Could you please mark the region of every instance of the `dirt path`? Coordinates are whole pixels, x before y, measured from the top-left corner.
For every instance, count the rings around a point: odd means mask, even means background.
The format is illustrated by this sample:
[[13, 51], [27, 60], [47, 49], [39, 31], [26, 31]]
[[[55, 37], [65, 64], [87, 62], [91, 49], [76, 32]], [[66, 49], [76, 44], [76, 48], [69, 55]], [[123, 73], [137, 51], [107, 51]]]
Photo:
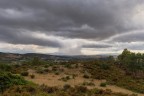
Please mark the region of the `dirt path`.
[[[36, 78], [32, 79], [29, 77], [25, 77], [25, 79], [41, 85], [41, 84], [45, 84], [49, 86], [54, 86], [61, 87], [66, 84], [68, 84], [72, 86], [79, 85], [83, 83], [84, 82], [91, 82], [91, 81], [96, 85], [94, 86], [88, 86], [89, 89], [95, 88], [104, 89], [110, 89], [114, 92], [121, 92], [127, 94], [132, 94], [135, 93], [126, 89], [122, 88], [116, 86], [108, 85], [105, 87], [100, 87], [99, 85], [103, 82], [105, 82], [105, 80], [97, 80], [85, 79], [81, 76], [76, 77], [75, 79], [71, 79], [66, 82], [65, 82], [61, 80], [58, 79], [63, 78], [61, 77], [65, 76], [65, 74], [55, 75], [54, 73], [44, 74], [38, 74], [34, 72], [36, 71], [32, 70], [29, 70], [29, 74], [30, 73], [35, 75], [35, 77]], [[138, 96], [144, 96], [144, 94], [138, 94]]]

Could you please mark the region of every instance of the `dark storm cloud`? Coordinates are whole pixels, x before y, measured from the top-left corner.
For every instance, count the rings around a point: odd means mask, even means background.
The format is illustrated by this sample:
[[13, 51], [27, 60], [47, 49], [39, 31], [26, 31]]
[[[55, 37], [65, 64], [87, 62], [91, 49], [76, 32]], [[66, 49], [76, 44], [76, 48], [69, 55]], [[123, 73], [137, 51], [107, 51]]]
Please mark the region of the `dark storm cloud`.
[[61, 45], [59, 41], [55, 40], [50, 40], [50, 39], [48, 40], [37, 38], [33, 36], [32, 35], [31, 33], [21, 32], [19, 31], [21, 30], [17, 30], [10, 28], [4, 28], [0, 27], [1, 30], [0, 39], [1, 42], [6, 42], [12, 44], [33, 44], [42, 46], [57, 47], [61, 47]]
[[88, 45], [83, 45], [83, 48], [106, 48], [113, 47], [111, 45], [107, 44], [86, 44]]
[[[31, 32], [36, 31], [47, 34], [48, 35], [61, 36], [67, 38], [77, 38], [96, 40], [103, 40], [115, 35], [124, 33], [128, 31], [139, 28], [139, 27], [132, 23], [133, 9], [138, 5], [144, 3], [142, 0], [130, 0], [132, 1], [126, 0], [0, 0], [0, 41], [4, 41], [9, 43], [18, 44], [34, 44], [44, 46], [60, 47], [61, 46], [60, 42], [59, 42], [55, 40], [46, 40], [41, 38], [34, 38], [36, 37], [25, 35], [27, 36], [20, 35], [20, 29], [30, 30], [28, 31], [30, 32], [25, 34], [31, 34]], [[98, 47], [100, 46], [90, 45], [86, 45], [82, 47]], [[111, 46], [103, 46], [103, 45], [99, 47], [109, 47]]]
[[123, 35], [113, 39], [113, 41], [122, 42], [143, 42], [144, 40], [144, 31], [142, 32], [131, 33], [124, 35]]

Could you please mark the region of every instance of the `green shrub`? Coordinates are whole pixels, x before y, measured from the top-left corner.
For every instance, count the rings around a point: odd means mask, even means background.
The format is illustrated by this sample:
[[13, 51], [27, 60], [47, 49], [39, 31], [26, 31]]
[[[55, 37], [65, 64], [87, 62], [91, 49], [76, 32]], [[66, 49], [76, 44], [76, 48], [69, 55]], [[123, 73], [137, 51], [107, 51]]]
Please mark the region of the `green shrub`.
[[11, 71], [12, 67], [10, 65], [6, 64], [0, 64], [0, 71]]
[[41, 61], [39, 57], [34, 57], [32, 61], [31, 62], [32, 65], [41, 65], [42, 62]]
[[100, 86], [102, 87], [106, 87], [107, 84], [105, 83], [101, 83]]
[[21, 76], [28, 76], [30, 74], [26, 71], [24, 72], [23, 73], [22, 71]]
[[46, 68], [47, 68], [50, 66], [48, 65], [43, 66]]
[[105, 70], [109, 70], [110, 69], [110, 65], [108, 64], [100, 64], [100, 68]]
[[16, 85], [23, 85], [27, 84], [27, 82], [26, 79], [25, 81], [23, 77], [16, 75], [12, 75], [14, 74], [8, 73], [0, 72], [0, 92], [4, 92], [3, 91], [11, 86]]

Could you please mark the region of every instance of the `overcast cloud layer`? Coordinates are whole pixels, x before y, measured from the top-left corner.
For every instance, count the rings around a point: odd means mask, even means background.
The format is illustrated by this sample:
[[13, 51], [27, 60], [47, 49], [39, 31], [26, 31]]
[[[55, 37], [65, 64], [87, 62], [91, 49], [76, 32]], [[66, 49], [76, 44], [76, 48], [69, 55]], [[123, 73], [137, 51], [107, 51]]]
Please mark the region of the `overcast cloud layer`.
[[7, 52], [14, 52], [23, 53], [32, 52], [49, 53], [67, 55], [74, 55], [87, 54], [85, 55], [97, 54], [118, 53], [125, 48], [128, 48], [132, 50], [141, 52], [144, 48], [144, 0], [0, 0], [0, 51]]

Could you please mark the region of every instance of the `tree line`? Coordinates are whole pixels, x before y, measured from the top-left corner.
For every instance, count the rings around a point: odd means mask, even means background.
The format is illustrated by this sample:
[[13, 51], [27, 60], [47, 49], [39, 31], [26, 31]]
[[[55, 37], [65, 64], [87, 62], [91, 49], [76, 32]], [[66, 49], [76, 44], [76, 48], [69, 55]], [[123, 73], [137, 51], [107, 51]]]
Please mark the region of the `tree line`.
[[123, 49], [125, 50], [122, 52], [123, 53], [119, 55], [117, 59], [118, 63], [120, 66], [121, 67], [124, 69], [125, 69], [125, 71], [129, 74], [131, 74], [135, 77], [140, 77], [144, 76], [144, 54], [142, 53], [136, 53], [132, 52], [127, 49]]

